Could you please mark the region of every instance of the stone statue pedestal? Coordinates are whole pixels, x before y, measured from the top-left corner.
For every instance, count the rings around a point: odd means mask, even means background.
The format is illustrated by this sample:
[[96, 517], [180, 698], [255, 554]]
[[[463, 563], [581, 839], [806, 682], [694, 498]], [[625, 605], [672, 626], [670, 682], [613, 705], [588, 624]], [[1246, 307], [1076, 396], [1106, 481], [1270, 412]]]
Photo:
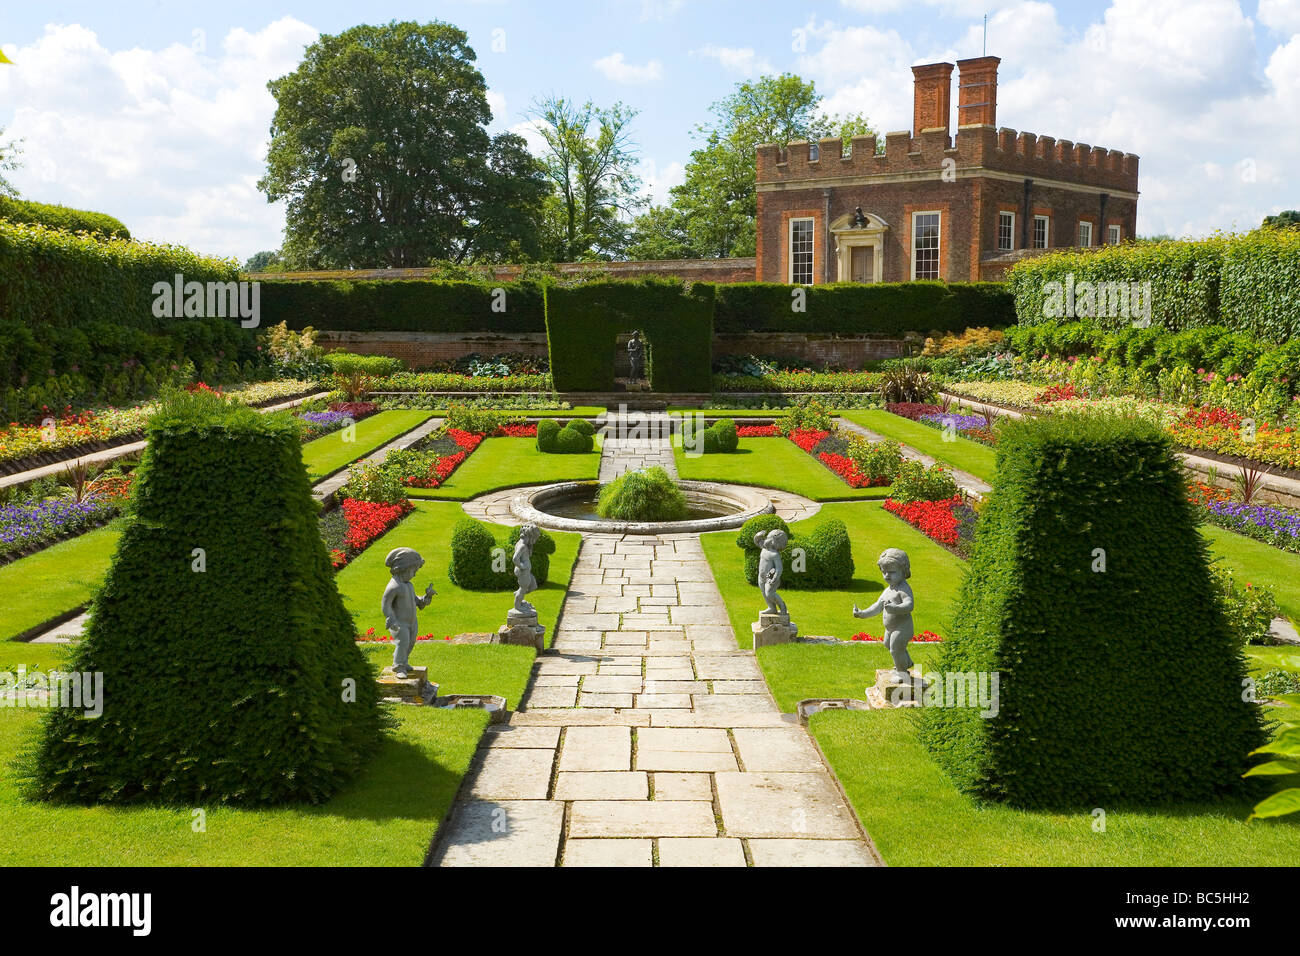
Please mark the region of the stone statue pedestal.
[[392, 666], [386, 666], [376, 681], [382, 699], [393, 702], [417, 705], [432, 704], [437, 696], [438, 686], [427, 681], [427, 667], [410, 667], [408, 677], [400, 677], [394, 673]]
[[519, 612], [512, 608], [507, 615], [507, 623], [498, 629], [496, 643], [534, 647], [539, 654], [545, 651], [545, 627], [539, 624], [536, 612]]
[[798, 626], [790, 622], [789, 613], [779, 613], [764, 611], [759, 614], [759, 621], [752, 624], [753, 645], [755, 650], [765, 646], [788, 643], [798, 634]]
[[866, 699], [874, 709], [921, 706], [924, 692], [930, 682], [914, 671], [910, 672], [899, 672], [890, 667], [876, 670], [877, 680], [875, 685], [866, 689]]

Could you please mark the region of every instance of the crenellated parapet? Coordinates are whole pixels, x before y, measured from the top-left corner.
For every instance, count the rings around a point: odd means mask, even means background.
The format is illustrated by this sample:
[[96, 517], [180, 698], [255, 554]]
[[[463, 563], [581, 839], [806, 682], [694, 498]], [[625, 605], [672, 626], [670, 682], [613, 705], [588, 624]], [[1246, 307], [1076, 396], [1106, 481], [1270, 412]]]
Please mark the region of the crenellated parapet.
[[1138, 192], [1138, 155], [1005, 128], [979, 125], [960, 128], [951, 142], [945, 129], [928, 129], [915, 136], [906, 131], [886, 133], [883, 150], [877, 153], [877, 136], [853, 136], [847, 156], [841, 138], [823, 138], [812, 151], [808, 142], [794, 142], [784, 150], [770, 143], [757, 147], [757, 183], [807, 183], [811, 188], [826, 180], [933, 172], [936, 178], [943, 172], [943, 160], [951, 158], [958, 169], [978, 167], [1038, 179], [1065, 181], [1125, 192]]

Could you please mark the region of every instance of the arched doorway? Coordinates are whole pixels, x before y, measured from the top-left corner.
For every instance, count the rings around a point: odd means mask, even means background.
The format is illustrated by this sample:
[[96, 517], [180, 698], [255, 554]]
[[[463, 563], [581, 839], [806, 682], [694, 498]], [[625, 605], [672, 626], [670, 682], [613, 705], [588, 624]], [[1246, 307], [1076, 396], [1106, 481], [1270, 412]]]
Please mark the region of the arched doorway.
[[836, 219], [831, 226], [831, 233], [834, 240], [838, 267], [835, 281], [848, 282], [878, 283], [883, 281], [884, 236], [890, 227], [882, 218], [870, 213], [862, 213], [859, 206], [855, 211]]

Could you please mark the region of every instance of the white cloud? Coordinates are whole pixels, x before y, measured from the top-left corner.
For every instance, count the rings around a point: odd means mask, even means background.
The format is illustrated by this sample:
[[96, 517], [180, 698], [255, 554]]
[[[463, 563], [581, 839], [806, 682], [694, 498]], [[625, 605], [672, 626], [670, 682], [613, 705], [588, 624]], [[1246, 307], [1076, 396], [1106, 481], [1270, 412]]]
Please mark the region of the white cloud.
[[287, 16], [258, 31], [232, 30], [216, 45], [209, 39], [152, 50], [138, 48], [115, 52], [104, 48], [93, 31], [79, 25], [49, 26], [39, 40], [13, 51], [14, 66], [0, 70], [0, 101], [16, 104], [9, 132], [23, 139], [23, 167], [10, 177], [26, 198], [105, 211], [123, 220], [137, 238], [185, 244], [199, 251], [245, 258], [260, 249], [280, 246], [284, 208], [267, 203], [255, 184], [262, 174], [274, 102], [266, 82], [294, 69], [318, 31]]
[[759, 56], [753, 48], [747, 47], [741, 48], [720, 46], [711, 43], [692, 51], [692, 55], [697, 55], [716, 60], [720, 64], [729, 72], [748, 78], [753, 78], [774, 72], [774, 68], [766, 58]]
[[646, 159], [638, 165], [637, 171], [653, 204], [660, 205], [667, 204], [671, 199], [670, 190], [684, 182], [685, 174], [684, 163], [674, 161], [660, 168], [654, 159]]
[[494, 123], [500, 123], [505, 120], [507, 111], [506, 98], [503, 94], [495, 92], [489, 89], [486, 93], [486, 98], [491, 111]]
[[1276, 33], [1288, 37], [1300, 33], [1300, 0], [1260, 0], [1257, 13], [1258, 20]]
[[641, 7], [640, 20], [645, 21], [667, 19], [685, 6], [685, 0], [641, 0]]
[[645, 83], [659, 80], [662, 75], [662, 64], [658, 59], [652, 59], [643, 65], [637, 65], [626, 61], [623, 52], [616, 52], [593, 62], [593, 66], [608, 79], [615, 82], [633, 84]]

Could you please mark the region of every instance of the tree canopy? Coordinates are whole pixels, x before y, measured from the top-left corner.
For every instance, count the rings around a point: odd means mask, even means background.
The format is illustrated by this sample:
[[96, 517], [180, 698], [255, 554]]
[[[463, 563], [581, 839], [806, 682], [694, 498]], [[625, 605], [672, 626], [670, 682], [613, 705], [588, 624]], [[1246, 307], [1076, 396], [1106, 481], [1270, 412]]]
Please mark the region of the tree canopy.
[[446, 23], [393, 22], [382, 26], [362, 25], [313, 42], [296, 70], [267, 84], [277, 102], [265, 175], [258, 184], [270, 201], [287, 200], [284, 261], [293, 268], [420, 267], [435, 258], [456, 261], [533, 258], [541, 252], [540, 217], [547, 186], [542, 169], [517, 134], [489, 135], [486, 128], [491, 119], [484, 80], [464, 32]]

